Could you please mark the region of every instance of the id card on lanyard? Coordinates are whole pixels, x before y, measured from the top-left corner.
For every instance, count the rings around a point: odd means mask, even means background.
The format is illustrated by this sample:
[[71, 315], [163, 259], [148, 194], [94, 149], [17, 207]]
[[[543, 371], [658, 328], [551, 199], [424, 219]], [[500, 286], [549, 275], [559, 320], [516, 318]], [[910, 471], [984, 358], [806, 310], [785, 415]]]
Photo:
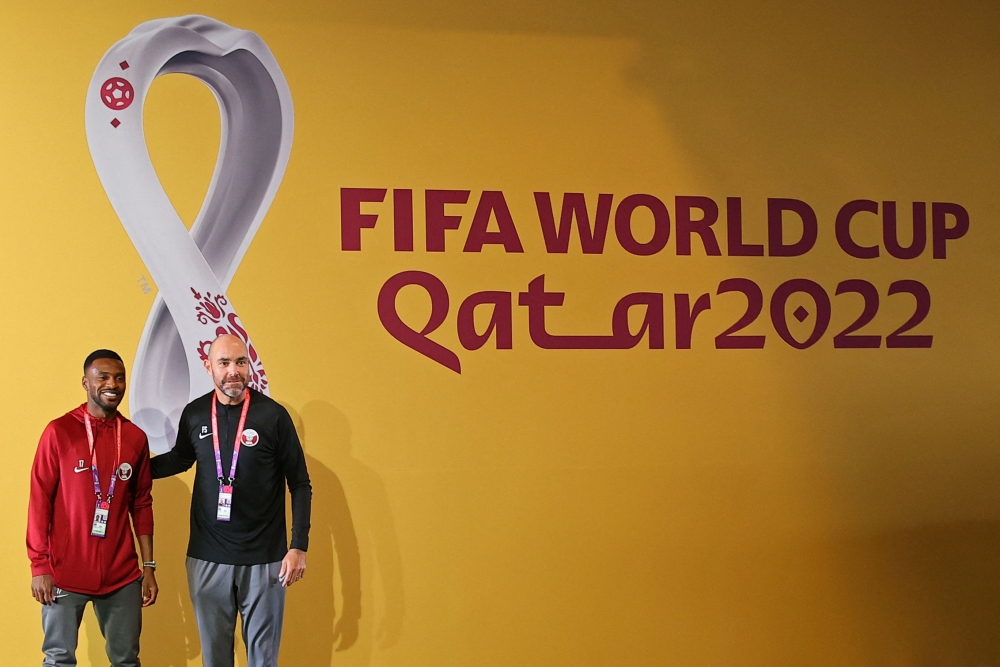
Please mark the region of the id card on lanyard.
[[116, 457], [112, 473], [106, 500], [103, 499], [100, 485], [95, 444], [95, 437], [91, 427], [91, 421], [89, 413], [85, 407], [84, 412], [85, 429], [87, 434], [91, 458], [91, 466], [96, 500], [96, 504], [92, 527], [91, 535], [103, 539], [106, 535], [111, 503], [113, 498], [117, 479], [117, 472], [120, 464], [121, 448], [121, 417], [116, 415]]
[[243, 432], [245, 425], [250, 402], [250, 391], [246, 389], [245, 396], [236, 434], [232, 460], [227, 483], [223, 473], [220, 450], [217, 411], [217, 398], [213, 395], [212, 402], [211, 414], [213, 442], [219, 485], [219, 490], [217, 508], [217, 521], [231, 521], [232, 511], [233, 487]]

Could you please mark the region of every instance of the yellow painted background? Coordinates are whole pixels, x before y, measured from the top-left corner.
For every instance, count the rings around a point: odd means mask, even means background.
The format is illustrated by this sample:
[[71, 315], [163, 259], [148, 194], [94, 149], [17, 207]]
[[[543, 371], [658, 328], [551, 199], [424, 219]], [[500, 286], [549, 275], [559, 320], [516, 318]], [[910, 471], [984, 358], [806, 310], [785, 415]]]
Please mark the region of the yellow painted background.
[[[84, 97], [93, 68], [107, 48], [143, 20], [200, 12], [263, 36], [289, 80], [297, 117], [291, 160], [276, 199], [228, 291], [265, 362], [273, 392], [299, 419], [316, 491], [308, 577], [289, 593], [283, 665], [1000, 665], [1000, 455], [997, 436], [998, 208], [999, 9], [989, 2], [456, 2], [14, 2], [0, 3], [0, 341], [3, 345], [4, 462], [0, 475], [8, 506], [0, 520], [3, 662], [20, 665], [38, 662], [41, 630], [23, 543], [30, 462], [43, 425], [83, 400], [78, 364], [94, 347], [112, 347], [130, 363], [153, 298], [139, 287], [145, 270], [103, 193], [89, 156], [83, 126]], [[629, 257], [612, 240], [602, 256], [545, 255], [530, 194], [536, 190], [657, 194], [670, 205], [675, 195], [742, 196], [749, 241], [763, 242], [766, 197], [796, 197], [811, 203], [820, 217], [820, 241], [801, 259], [676, 257], [673, 239], [659, 256]], [[630, 291], [667, 293], [667, 351], [541, 351], [529, 344], [525, 312], [515, 307], [514, 350], [463, 352], [459, 377], [392, 340], [378, 322], [374, 300], [385, 278], [406, 268], [431, 271], [449, 286], [453, 311], [435, 339], [458, 349], [453, 319], [460, 299], [480, 289], [522, 290], [539, 273], [568, 298], [551, 327], [560, 332], [605, 333], [614, 301]], [[835, 298], [831, 330], [820, 344], [801, 352], [780, 343], [764, 316], [747, 332], [769, 335], [762, 351], [714, 351], [711, 340], [742, 313], [741, 299], [716, 297], [696, 329], [693, 351], [672, 351], [670, 293], [714, 293], [720, 279], [752, 277], [769, 293], [787, 278], [811, 277], [831, 291], [840, 279], [865, 278], [881, 288], [884, 307], [870, 330], [885, 334], [909, 315], [908, 302], [883, 297], [893, 279], [918, 278], [935, 299], [921, 332], [936, 335], [933, 350], [832, 350], [829, 337], [852, 320], [857, 306]], [[150, 154], [183, 219], [193, 221], [213, 170], [220, 127], [214, 99], [199, 82], [173, 74], [154, 83], [144, 115]], [[969, 209], [973, 226], [944, 260], [849, 259], [834, 244], [832, 223], [839, 205], [857, 198], [898, 201], [906, 222], [911, 201], [954, 201]], [[160, 600], [145, 616], [142, 659], [147, 667], [201, 664], [183, 574], [190, 478], [155, 483]], [[340, 187], [413, 188], [417, 194], [416, 253], [392, 253], [390, 203], [365, 207], [383, 215], [359, 254], [340, 252]], [[504, 190], [527, 252], [460, 253], [480, 190]], [[334, 655], [333, 627], [344, 604], [333, 537], [353, 532], [360, 546], [361, 633], [354, 647]], [[421, 198], [424, 188], [471, 189], [474, 195], [444, 255], [423, 252]], [[97, 625], [88, 613], [80, 664], [103, 664]], [[415, 323], [427, 305], [415, 298], [402, 304]]]

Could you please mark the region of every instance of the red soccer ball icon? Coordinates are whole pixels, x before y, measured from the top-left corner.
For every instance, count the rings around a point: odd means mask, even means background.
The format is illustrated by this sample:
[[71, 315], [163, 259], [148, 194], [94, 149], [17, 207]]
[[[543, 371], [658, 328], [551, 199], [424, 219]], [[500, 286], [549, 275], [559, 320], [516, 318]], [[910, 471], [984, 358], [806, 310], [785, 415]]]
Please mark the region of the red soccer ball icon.
[[134, 98], [134, 91], [132, 85], [125, 79], [118, 77], [112, 77], [105, 82], [101, 88], [101, 94], [102, 100], [107, 107], [113, 110], [122, 110], [130, 106]]

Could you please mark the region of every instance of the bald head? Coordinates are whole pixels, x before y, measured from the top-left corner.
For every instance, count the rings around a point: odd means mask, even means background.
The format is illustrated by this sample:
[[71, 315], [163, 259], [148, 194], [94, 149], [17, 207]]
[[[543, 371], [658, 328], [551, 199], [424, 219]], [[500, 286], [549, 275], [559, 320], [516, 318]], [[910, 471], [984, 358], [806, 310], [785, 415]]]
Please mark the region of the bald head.
[[250, 363], [246, 344], [237, 336], [229, 334], [224, 334], [219, 336], [211, 343], [208, 354], [208, 358], [204, 362], [206, 370], [211, 374], [216, 388], [216, 394], [221, 403], [236, 403], [241, 402], [249, 382], [249, 373]]
[[208, 355], [210, 360], [222, 356], [226, 356], [233, 359], [248, 356], [248, 351], [244, 342], [238, 337], [232, 334], [223, 334], [215, 338], [210, 345]]

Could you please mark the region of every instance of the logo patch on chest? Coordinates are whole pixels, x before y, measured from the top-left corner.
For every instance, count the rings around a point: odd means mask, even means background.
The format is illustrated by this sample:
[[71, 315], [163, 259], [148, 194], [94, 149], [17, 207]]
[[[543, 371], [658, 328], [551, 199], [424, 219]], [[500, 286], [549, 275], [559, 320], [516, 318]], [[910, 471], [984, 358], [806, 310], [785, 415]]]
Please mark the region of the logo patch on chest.
[[259, 440], [259, 435], [257, 431], [253, 429], [246, 429], [242, 432], [241, 445], [249, 447], [252, 447], [258, 444]]
[[122, 463], [119, 467], [117, 473], [119, 479], [123, 481], [127, 481], [131, 478], [133, 471], [132, 466], [127, 463]]

